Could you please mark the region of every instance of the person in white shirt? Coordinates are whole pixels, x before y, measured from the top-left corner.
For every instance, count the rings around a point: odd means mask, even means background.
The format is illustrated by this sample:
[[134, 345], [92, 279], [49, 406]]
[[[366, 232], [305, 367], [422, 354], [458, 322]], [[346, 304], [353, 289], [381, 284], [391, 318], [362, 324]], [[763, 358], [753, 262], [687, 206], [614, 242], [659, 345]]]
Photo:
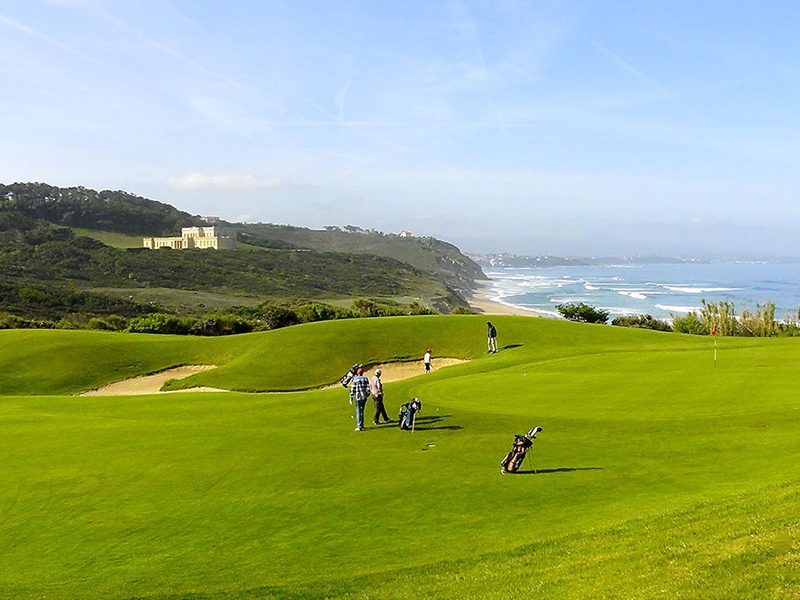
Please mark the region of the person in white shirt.
[[384, 396], [382, 382], [380, 378], [382, 373], [381, 369], [377, 369], [370, 381], [370, 390], [375, 406], [375, 413], [373, 421], [373, 424], [378, 425], [382, 416], [384, 422], [388, 423], [393, 421], [391, 420], [386, 412], [383, 400]]
[[425, 368], [425, 372], [426, 374], [430, 372], [431, 370], [431, 352], [432, 352], [431, 348], [428, 348], [424, 355], [423, 360], [423, 361]]

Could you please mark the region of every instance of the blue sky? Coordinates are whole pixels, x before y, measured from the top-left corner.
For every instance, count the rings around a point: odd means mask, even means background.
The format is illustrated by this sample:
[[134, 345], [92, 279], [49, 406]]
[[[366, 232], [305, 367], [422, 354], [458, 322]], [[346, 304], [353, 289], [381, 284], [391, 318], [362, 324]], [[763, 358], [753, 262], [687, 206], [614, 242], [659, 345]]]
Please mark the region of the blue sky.
[[535, 254], [661, 254], [799, 255], [793, 223], [800, 218], [800, 45], [797, 34], [800, 4], [792, 2], [680, 1], [407, 1], [0, 0], [0, 182], [42, 181], [56, 185], [127, 190], [197, 214], [316, 227], [351, 224], [388, 231], [404, 229], [453, 241], [469, 252], [504, 251]]

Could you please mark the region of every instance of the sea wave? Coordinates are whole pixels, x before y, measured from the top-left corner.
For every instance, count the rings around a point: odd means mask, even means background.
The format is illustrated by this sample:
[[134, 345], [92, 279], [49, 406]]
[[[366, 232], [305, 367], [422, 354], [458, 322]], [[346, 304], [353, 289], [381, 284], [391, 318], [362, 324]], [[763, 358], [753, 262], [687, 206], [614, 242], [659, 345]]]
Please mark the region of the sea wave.
[[668, 312], [672, 312], [686, 314], [700, 310], [700, 307], [692, 306], [674, 306], [670, 305], [656, 304], [655, 306], [661, 310]]
[[663, 284], [660, 286], [670, 291], [692, 294], [698, 294], [716, 292], [730, 292], [741, 291], [741, 288], [713, 287], [697, 287], [677, 285], [669, 285]]
[[649, 297], [644, 293], [637, 290], [616, 290], [618, 294], [640, 300], [645, 300]]

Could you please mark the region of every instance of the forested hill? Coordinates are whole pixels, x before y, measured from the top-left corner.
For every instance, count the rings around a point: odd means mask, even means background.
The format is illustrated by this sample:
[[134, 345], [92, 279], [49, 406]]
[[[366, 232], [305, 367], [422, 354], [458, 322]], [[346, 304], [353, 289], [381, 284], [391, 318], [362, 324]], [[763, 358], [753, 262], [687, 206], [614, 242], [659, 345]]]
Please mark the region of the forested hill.
[[396, 259], [411, 265], [424, 272], [430, 273], [462, 293], [473, 289], [475, 280], [486, 278], [480, 266], [461, 252], [455, 245], [430, 237], [407, 237], [348, 226], [343, 229], [331, 226], [322, 231], [290, 226], [258, 223], [242, 225], [243, 239], [280, 241], [291, 246], [326, 251], [376, 255]]
[[0, 185], [0, 326], [18, 326], [19, 321], [4, 321], [4, 312], [15, 317], [56, 320], [66, 319], [81, 326], [88, 317], [110, 315], [127, 318], [156, 310], [179, 314], [196, 314], [264, 303], [328, 302], [341, 307], [358, 302], [359, 314], [402, 314], [430, 311], [448, 312], [467, 307], [463, 294], [483, 272], [454, 246], [429, 238], [403, 238], [371, 232], [319, 232], [286, 226], [227, 224], [238, 229], [241, 243], [234, 251], [186, 250], [147, 250], [141, 247], [141, 236], [178, 235], [181, 227], [203, 224], [203, 218], [180, 211], [169, 205], [119, 191], [96, 191], [82, 187], [60, 188], [40, 183]]
[[183, 227], [203, 224], [202, 218], [178, 210], [171, 205], [137, 196], [123, 191], [97, 191], [81, 187], [60, 188], [42, 183], [15, 183], [8, 185], [0, 184], [0, 210], [36, 220], [41, 220], [62, 226], [77, 227], [110, 232], [143, 235], [175, 235]]
[[[176, 235], [184, 227], [204, 224], [203, 217], [180, 211], [168, 204], [148, 199], [122, 191], [97, 191], [79, 186], [62, 188], [42, 183], [15, 183], [7, 185], [0, 184], [0, 231], [12, 229], [28, 229], [34, 221], [43, 221], [56, 225], [96, 231], [147, 236]], [[227, 224], [239, 230], [241, 240], [255, 247], [309, 249], [324, 252], [371, 255], [397, 260], [434, 277], [451, 288], [463, 294], [473, 289], [475, 280], [485, 278], [480, 266], [462, 253], [456, 246], [431, 237], [405, 237], [348, 226], [343, 229], [331, 226], [325, 230], [313, 230], [294, 226], [267, 224]]]

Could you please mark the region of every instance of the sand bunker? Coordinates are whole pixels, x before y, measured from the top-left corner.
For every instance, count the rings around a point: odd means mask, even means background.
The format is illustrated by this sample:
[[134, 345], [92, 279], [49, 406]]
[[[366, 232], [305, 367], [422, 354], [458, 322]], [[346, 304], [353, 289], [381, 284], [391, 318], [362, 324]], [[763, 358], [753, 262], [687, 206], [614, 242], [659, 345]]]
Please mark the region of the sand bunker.
[[[388, 363], [377, 365], [365, 371], [365, 375], [371, 377], [376, 369], [380, 368], [382, 372], [381, 376], [381, 380], [385, 383], [402, 380], [418, 375], [422, 375], [425, 373], [424, 366], [421, 360], [416, 361]], [[445, 367], [466, 362], [465, 360], [453, 358], [438, 358], [434, 357], [431, 363], [432, 373]]]
[[214, 365], [187, 365], [166, 370], [155, 374], [133, 378], [110, 384], [97, 389], [82, 393], [81, 396], [110, 396], [137, 395], [161, 393], [201, 392], [223, 392], [228, 390], [208, 387], [197, 387], [166, 392], [160, 392], [161, 388], [168, 380], [186, 378], [196, 373], [216, 368]]
[[[170, 379], [183, 379], [196, 373], [216, 368], [214, 365], [188, 365], [165, 370], [151, 375], [138, 377], [113, 383], [94, 390], [83, 393], [79, 396], [123, 396], [168, 393], [195, 392], [225, 392], [230, 390], [208, 387], [198, 387], [162, 392], [161, 387]], [[424, 374], [424, 366], [421, 360], [404, 362], [396, 362], [377, 365], [364, 372], [366, 376], [372, 376], [375, 370], [380, 368], [382, 372], [381, 378], [384, 383], [398, 381]], [[466, 362], [465, 360], [452, 358], [433, 358], [432, 363], [432, 372], [445, 367]], [[341, 385], [337, 383], [324, 388], [337, 388]]]

